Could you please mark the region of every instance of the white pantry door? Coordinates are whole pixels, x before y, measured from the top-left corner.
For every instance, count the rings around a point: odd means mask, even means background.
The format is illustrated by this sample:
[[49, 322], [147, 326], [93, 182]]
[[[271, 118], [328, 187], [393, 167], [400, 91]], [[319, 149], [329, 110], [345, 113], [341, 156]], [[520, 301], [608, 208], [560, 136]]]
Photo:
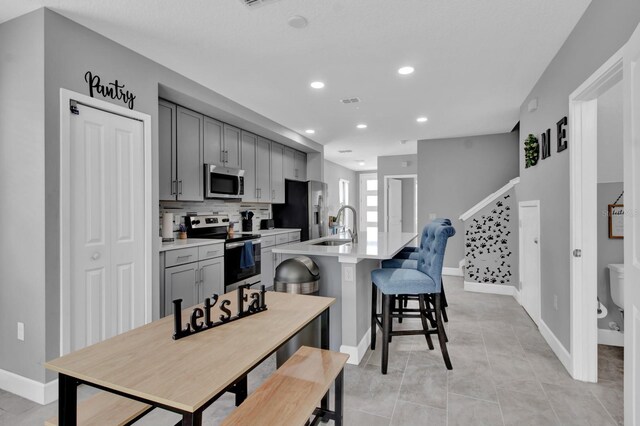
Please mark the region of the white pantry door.
[[71, 324], [71, 352], [144, 324], [145, 318], [145, 297], [144, 266], [145, 254], [144, 227], [145, 223], [144, 200], [144, 150], [142, 122], [80, 104], [79, 114], [71, 116], [70, 216], [71, 292], [70, 320]]
[[625, 425], [640, 426], [640, 25], [625, 47], [623, 76], [625, 97], [624, 102], [624, 177], [625, 203], [624, 226], [625, 294], [624, 307], [625, 316], [624, 391]]
[[387, 194], [387, 231], [393, 233], [398, 234], [402, 232], [402, 213], [403, 209], [402, 200], [402, 181], [398, 179], [388, 179]]
[[540, 318], [541, 303], [540, 286], [540, 210], [539, 205], [536, 201], [519, 202], [519, 214], [520, 226], [519, 230], [520, 248], [520, 268], [521, 296], [521, 304], [536, 324], [539, 324]]

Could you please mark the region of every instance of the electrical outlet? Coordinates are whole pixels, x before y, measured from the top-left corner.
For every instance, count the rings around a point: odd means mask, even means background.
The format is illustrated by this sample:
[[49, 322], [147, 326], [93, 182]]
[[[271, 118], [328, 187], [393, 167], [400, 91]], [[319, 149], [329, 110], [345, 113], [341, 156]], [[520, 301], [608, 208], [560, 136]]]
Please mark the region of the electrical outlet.
[[435, 213], [430, 213], [429, 216], [429, 220], [433, 220], [437, 218], [437, 214]]
[[17, 325], [17, 339], [21, 341], [24, 341], [24, 323], [20, 322], [18, 322]]
[[557, 312], [558, 309], [558, 296], [556, 295], [554, 295], [554, 307]]
[[354, 272], [353, 267], [349, 266], [345, 266], [343, 270], [343, 280], [346, 281], [354, 281]]

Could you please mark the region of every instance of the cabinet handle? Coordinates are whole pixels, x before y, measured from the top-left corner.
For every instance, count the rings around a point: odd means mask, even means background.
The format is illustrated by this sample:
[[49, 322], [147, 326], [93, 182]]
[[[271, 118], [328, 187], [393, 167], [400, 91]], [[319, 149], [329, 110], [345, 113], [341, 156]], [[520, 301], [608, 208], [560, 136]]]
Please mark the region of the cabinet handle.
[[179, 180], [178, 183], [178, 194], [182, 194], [182, 187], [183, 183], [182, 180]]
[[228, 161], [228, 152], [227, 150], [223, 151], [225, 152], [225, 156], [224, 154], [225, 160], [224, 160], [226, 164]]
[[193, 256], [191, 255], [181, 255], [183, 256], [179, 256], [175, 259], [179, 260], [177, 259], [187, 259]]
[[176, 186], [177, 182], [176, 180], [172, 180], [171, 183], [171, 195], [176, 195]]
[[223, 163], [225, 162], [224, 155], [225, 151], [222, 149], [221, 148], [220, 155], [220, 162]]
[[201, 268], [200, 271], [200, 281], [202, 285], [203, 285], [203, 284], [205, 280], [205, 272], [204, 268]]

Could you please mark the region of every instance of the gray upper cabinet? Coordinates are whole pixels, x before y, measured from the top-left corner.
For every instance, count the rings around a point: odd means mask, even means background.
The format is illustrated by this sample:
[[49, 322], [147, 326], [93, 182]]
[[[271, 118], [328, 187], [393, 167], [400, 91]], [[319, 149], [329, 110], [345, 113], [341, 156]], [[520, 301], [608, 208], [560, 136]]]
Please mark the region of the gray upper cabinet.
[[292, 180], [295, 179], [295, 150], [286, 146], [284, 149], [283, 170], [284, 178]]
[[175, 200], [177, 191], [176, 154], [176, 105], [160, 99], [158, 116], [159, 134], [159, 200]]
[[294, 173], [295, 179], [303, 181], [307, 181], [307, 161], [306, 154], [295, 150], [294, 159]]
[[271, 145], [270, 141], [259, 136], [256, 147], [256, 179], [257, 201], [262, 202], [271, 202], [272, 197], [271, 188], [270, 152]]
[[230, 168], [241, 168], [241, 130], [235, 127], [225, 124], [224, 125], [224, 147], [223, 151], [224, 165]]
[[284, 203], [285, 201], [284, 188], [285, 190], [283, 164], [284, 152], [284, 147], [278, 143], [272, 142], [271, 145], [271, 190], [272, 194], [271, 203]]
[[224, 166], [223, 139], [223, 124], [220, 122], [208, 117], [204, 117], [204, 163], [208, 164], [212, 164], [220, 166]]
[[256, 173], [256, 152], [257, 136], [248, 132], [242, 131], [242, 153], [241, 158], [242, 162], [241, 167], [245, 172], [244, 177], [244, 194], [242, 198], [244, 202], [257, 202]]
[[185, 201], [202, 201], [203, 199], [203, 127], [204, 116], [179, 106], [177, 106], [177, 199]]

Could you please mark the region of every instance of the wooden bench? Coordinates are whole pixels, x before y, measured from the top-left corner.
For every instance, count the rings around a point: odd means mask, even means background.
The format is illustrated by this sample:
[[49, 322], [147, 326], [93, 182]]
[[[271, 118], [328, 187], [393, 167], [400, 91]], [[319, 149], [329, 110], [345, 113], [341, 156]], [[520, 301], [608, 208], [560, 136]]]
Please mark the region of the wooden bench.
[[[316, 416], [310, 424], [315, 425], [323, 418], [334, 420], [336, 426], [342, 426], [344, 389], [343, 385], [343, 368], [349, 357], [342, 353], [303, 346], [289, 359], [237, 408], [223, 422], [222, 426], [301, 426], [307, 424], [311, 415]], [[333, 381], [336, 381], [335, 396], [335, 411], [329, 411], [328, 407], [318, 408], [319, 403], [328, 392]]]
[[[83, 401], [78, 403], [77, 414], [77, 424], [80, 426], [122, 426], [131, 424], [150, 411], [153, 407], [147, 404], [107, 392], [100, 392]], [[45, 421], [45, 426], [58, 426], [58, 417], [55, 416]]]

